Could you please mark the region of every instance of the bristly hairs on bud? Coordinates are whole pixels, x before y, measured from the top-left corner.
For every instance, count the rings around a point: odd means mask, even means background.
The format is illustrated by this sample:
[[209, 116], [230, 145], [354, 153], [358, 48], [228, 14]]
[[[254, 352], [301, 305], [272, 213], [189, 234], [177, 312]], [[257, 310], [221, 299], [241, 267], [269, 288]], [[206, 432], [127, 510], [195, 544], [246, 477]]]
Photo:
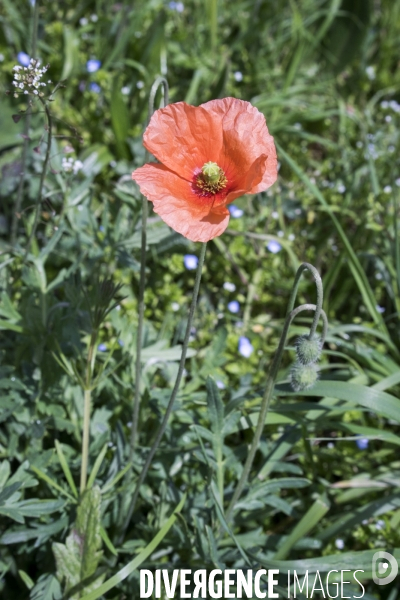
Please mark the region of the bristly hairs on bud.
[[304, 365], [308, 365], [317, 362], [320, 358], [322, 350], [322, 345], [320, 336], [316, 335], [312, 336], [306, 335], [302, 335], [297, 338], [295, 343], [297, 358], [298, 362]]
[[290, 378], [292, 389], [297, 392], [309, 389], [315, 384], [318, 378], [318, 367], [316, 363], [303, 364], [296, 361], [292, 367], [290, 374]]
[[[299, 344], [301, 348], [303, 358], [309, 364], [302, 364], [298, 360], [293, 367], [291, 374], [291, 382], [294, 390], [298, 391], [310, 388], [318, 379], [318, 368], [316, 363], [320, 355], [327, 331], [328, 325], [327, 317], [322, 308], [323, 300], [323, 290], [322, 281], [317, 269], [308, 263], [302, 263], [297, 271], [289, 301], [285, 321], [278, 348], [270, 368], [253, 439], [238, 483], [224, 516], [228, 523], [236, 503], [245, 488], [247, 481], [265, 425], [270, 403], [285, 347], [286, 340], [290, 326], [294, 318], [303, 311], [314, 311], [314, 316], [309, 335], [303, 337]], [[316, 304], [304, 304], [294, 308], [297, 293], [302, 273], [306, 270], [311, 271], [317, 292], [317, 299]], [[322, 333], [321, 338], [317, 337], [316, 332], [320, 319], [322, 319]]]

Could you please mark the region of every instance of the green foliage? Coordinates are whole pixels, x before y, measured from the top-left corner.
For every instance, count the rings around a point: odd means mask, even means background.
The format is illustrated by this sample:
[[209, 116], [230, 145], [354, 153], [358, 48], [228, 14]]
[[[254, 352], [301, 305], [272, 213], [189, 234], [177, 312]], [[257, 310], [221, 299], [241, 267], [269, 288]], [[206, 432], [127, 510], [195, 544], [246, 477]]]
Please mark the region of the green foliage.
[[[5, 599], [59, 600], [67, 587], [73, 597], [131, 597], [138, 584], [137, 568], [241, 568], [246, 564], [280, 569], [284, 585], [287, 570], [363, 569], [368, 598], [394, 599], [395, 589], [383, 590], [371, 582], [371, 559], [377, 549], [388, 548], [399, 559], [400, 331], [399, 159], [400, 153], [399, 71], [400, 5], [392, 1], [303, 0], [281, 3], [241, 0], [186, 0], [182, 13], [160, 0], [131, 3], [38, 2], [38, 53], [54, 83], [64, 81], [50, 105], [54, 133], [35, 237], [29, 245], [46, 149], [45, 117], [36, 102], [28, 118], [26, 97], [1, 96], [0, 126], [0, 596]], [[199, 254], [199, 248], [169, 229], [153, 212], [149, 219], [141, 382], [135, 382], [135, 369], [141, 234], [141, 197], [130, 172], [146, 160], [142, 142], [150, 87], [159, 73], [168, 77], [171, 101], [197, 104], [230, 95], [251, 101], [265, 116], [278, 147], [279, 181], [268, 192], [235, 200], [244, 215], [231, 219], [225, 234], [209, 243], [185, 371], [168, 426], [139, 495], [135, 511], [124, 532], [130, 501], [166, 408], [176, 378], [195, 272], [185, 268], [184, 254]], [[303, 260], [314, 264], [322, 276], [329, 331], [319, 364], [320, 376], [311, 389], [292, 391], [289, 371], [296, 357], [296, 338], [308, 335], [312, 313], [303, 313], [294, 320], [249, 480], [229, 520], [226, 513], [253, 439], [268, 371], [278, 345], [294, 275]], [[35, 9], [30, 2], [3, 1], [0, 13], [0, 88], [12, 91], [12, 70], [20, 51], [31, 53]], [[88, 491], [79, 499], [85, 376], [94, 328], [97, 336], [93, 355]], [[139, 437], [133, 464], [129, 463], [133, 396], [136, 383], [140, 385]], [[315, 301], [315, 289], [306, 277], [299, 286], [298, 303]], [[241, 336], [249, 339], [253, 351], [246, 358], [238, 350]], [[18, 197], [21, 201], [14, 246], [10, 234]], [[100, 69], [89, 74], [87, 60], [100, 59]], [[268, 246], [272, 240], [282, 248], [274, 254]]]
[[35, 586], [31, 589], [29, 599], [32, 600], [60, 600], [62, 597], [61, 588], [59, 583], [55, 576], [51, 575], [42, 575], [38, 580]]
[[[79, 599], [82, 593], [87, 594], [98, 588], [104, 579], [104, 575], [94, 576], [102, 555], [101, 547], [102, 543], [100, 534], [101, 520], [101, 494], [99, 486], [95, 486], [85, 491], [80, 501], [74, 526], [66, 540], [66, 544], [54, 543], [52, 547], [57, 565], [57, 577], [61, 582], [65, 581], [65, 589], [71, 599]], [[73, 591], [80, 589], [77, 593]]]

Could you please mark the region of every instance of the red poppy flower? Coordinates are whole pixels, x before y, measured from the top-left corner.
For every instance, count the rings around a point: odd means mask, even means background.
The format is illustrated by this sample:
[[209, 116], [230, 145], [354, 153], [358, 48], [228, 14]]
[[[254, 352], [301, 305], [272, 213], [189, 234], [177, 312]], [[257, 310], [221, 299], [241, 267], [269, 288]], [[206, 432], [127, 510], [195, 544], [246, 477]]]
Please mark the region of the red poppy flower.
[[228, 204], [243, 194], [254, 194], [270, 187], [277, 180], [277, 160], [273, 137], [269, 134], [264, 116], [248, 102], [232, 98], [213, 100], [197, 107], [180, 102], [155, 111], [144, 134], [144, 145], [161, 163], [148, 163], [133, 172], [132, 177], [138, 184], [143, 195], [153, 202], [154, 210], [173, 229], [193, 241], [205, 242], [222, 234], [228, 225], [229, 217]]

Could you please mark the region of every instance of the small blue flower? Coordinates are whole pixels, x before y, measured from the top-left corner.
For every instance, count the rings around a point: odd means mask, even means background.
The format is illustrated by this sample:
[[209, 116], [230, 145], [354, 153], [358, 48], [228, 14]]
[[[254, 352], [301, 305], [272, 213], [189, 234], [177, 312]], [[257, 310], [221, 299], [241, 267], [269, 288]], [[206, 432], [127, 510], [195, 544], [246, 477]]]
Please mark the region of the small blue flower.
[[361, 450], [366, 450], [368, 447], [369, 443], [369, 439], [367, 438], [359, 438], [361, 439], [357, 439], [356, 442], [357, 447]]
[[18, 53], [17, 58], [18, 61], [22, 66], [27, 67], [29, 66], [30, 62], [30, 56], [24, 52], [22, 52], [22, 51]]
[[240, 311], [240, 305], [238, 301], [234, 300], [230, 302], [229, 302], [227, 306], [229, 311], [232, 313], [236, 314], [237, 313]]
[[86, 64], [86, 68], [89, 73], [93, 73], [99, 70], [101, 66], [101, 61], [97, 59], [89, 59]]
[[386, 309], [383, 307], [379, 305], [376, 305], [376, 308], [377, 312], [382, 313], [380, 314], [384, 313]]
[[239, 339], [238, 349], [240, 354], [245, 357], [247, 358], [251, 355], [254, 350], [254, 349], [250, 341], [247, 337], [241, 336]]
[[280, 244], [276, 240], [272, 240], [268, 242], [267, 246], [266, 246], [269, 251], [274, 254], [278, 253], [281, 249], [282, 248]]
[[343, 539], [336, 539], [335, 541], [335, 545], [337, 549], [341, 550], [344, 549], [345, 544], [344, 543]]
[[217, 379], [216, 384], [219, 389], [225, 389], [225, 385], [222, 381], [218, 380]]
[[97, 83], [93, 82], [91, 82], [89, 86], [90, 91], [94, 92], [95, 93], [99, 93], [101, 92], [101, 88]]
[[171, 10], [175, 10], [177, 12], [182, 13], [184, 10], [184, 5], [182, 2], [178, 2], [172, 1], [170, 2], [169, 2], [168, 6]]
[[197, 268], [198, 262], [198, 258], [197, 256], [188, 254], [184, 256], [183, 260], [184, 262], [184, 266], [189, 270], [193, 270]]
[[243, 216], [243, 210], [234, 205], [230, 204], [228, 208], [230, 213], [233, 218], [239, 218]]
[[106, 344], [102, 343], [100, 344], [99, 344], [97, 349], [98, 349], [99, 352], [103, 352], [107, 351], [107, 347]]
[[106, 231], [105, 230], [103, 225], [100, 225], [99, 227], [99, 231], [102, 232]]
[[243, 75], [240, 71], [236, 71], [234, 74], [234, 78], [237, 82], [241, 82], [243, 79]]
[[118, 339], [118, 344], [121, 346], [119, 347], [124, 347], [124, 342], [120, 339]]

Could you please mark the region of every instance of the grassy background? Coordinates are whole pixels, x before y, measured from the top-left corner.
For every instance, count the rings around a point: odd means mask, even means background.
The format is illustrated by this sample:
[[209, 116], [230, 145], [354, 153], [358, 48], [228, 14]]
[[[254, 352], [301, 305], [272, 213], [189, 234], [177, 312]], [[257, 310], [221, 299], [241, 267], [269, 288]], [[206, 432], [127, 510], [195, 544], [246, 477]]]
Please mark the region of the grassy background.
[[[37, 55], [48, 64], [52, 82], [65, 81], [51, 106], [55, 134], [38, 229], [25, 259], [46, 147], [43, 111], [35, 103], [30, 126], [17, 243], [10, 246], [10, 230], [19, 184], [25, 115], [16, 124], [11, 117], [27, 107], [22, 98], [2, 95], [0, 117], [0, 261], [0, 411], [0, 546], [1, 598], [60, 598], [51, 543], [64, 540], [75, 518], [74, 504], [64, 495], [71, 491], [54, 447], [59, 439], [75, 482], [79, 477], [83, 390], [55, 359], [62, 353], [78, 373], [84, 368], [91, 326], [90, 313], [99, 302], [98, 277], [108, 277], [123, 286], [99, 333], [98, 370], [107, 362], [112, 372], [101, 379], [94, 393], [90, 464], [107, 447], [96, 481], [103, 488], [127, 465], [133, 393], [141, 215], [141, 198], [129, 175], [144, 159], [141, 137], [147, 117], [147, 97], [154, 78], [160, 73], [169, 79], [171, 103], [183, 100], [195, 104], [230, 95], [250, 101], [264, 113], [278, 146], [279, 180], [268, 192], [234, 201], [244, 216], [232, 219], [226, 233], [209, 244], [185, 379], [168, 431], [141, 493], [140, 502], [124, 541], [119, 537], [133, 487], [166, 405], [175, 376], [195, 272], [185, 269], [183, 255], [199, 253], [199, 248], [173, 232], [153, 215], [150, 220], [140, 444], [134, 473], [103, 494], [102, 522], [111, 542], [101, 564], [109, 578], [158, 532], [185, 489], [189, 494], [182, 514], [146, 568], [243, 567], [243, 552], [256, 566], [280, 559], [282, 572], [304, 558], [322, 568], [370, 568], [373, 550], [400, 547], [398, 525], [400, 521], [399, 404], [399, 312], [400, 252], [398, 241], [400, 86], [400, 2], [391, 0], [301, 0], [288, 2], [189, 0], [182, 5], [151, 0], [132, 4], [85, 1], [39, 4]], [[205, 387], [208, 375], [218, 381], [225, 417], [223, 502], [228, 502], [252, 436], [246, 418], [257, 414], [266, 370], [276, 349], [296, 268], [303, 260], [313, 263], [322, 274], [330, 329], [321, 367], [321, 380], [311, 394], [289, 395], [287, 381], [294, 354], [292, 345], [286, 352], [275, 399], [253, 471], [253, 481], [234, 519], [235, 538], [218, 536], [219, 514], [212, 488], [216, 471], [212, 403]], [[3, 91], [10, 89], [18, 52], [31, 53], [34, 7], [28, 2], [4, 0], [0, 9], [0, 78]], [[104, 597], [113, 598], [138, 597], [136, 574]], [[368, 597], [396, 599], [397, 586], [378, 587], [367, 580]], [[314, 285], [306, 280], [300, 288], [299, 301], [314, 302]], [[64, 173], [62, 160], [68, 156], [84, 163], [76, 174]], [[247, 359], [238, 352], [239, 337], [248, 337], [254, 349]], [[310, 319], [298, 318], [290, 335], [305, 332]], [[64, 494], [39, 477], [33, 466], [59, 484]], [[85, 62], [100, 59], [101, 69], [88, 74]], [[357, 447], [356, 436], [369, 437], [367, 449]], [[267, 249], [272, 239], [282, 246], [276, 254]], [[241, 304], [238, 314], [227, 309], [233, 299]], [[227, 282], [235, 284], [234, 292], [222, 287]]]

